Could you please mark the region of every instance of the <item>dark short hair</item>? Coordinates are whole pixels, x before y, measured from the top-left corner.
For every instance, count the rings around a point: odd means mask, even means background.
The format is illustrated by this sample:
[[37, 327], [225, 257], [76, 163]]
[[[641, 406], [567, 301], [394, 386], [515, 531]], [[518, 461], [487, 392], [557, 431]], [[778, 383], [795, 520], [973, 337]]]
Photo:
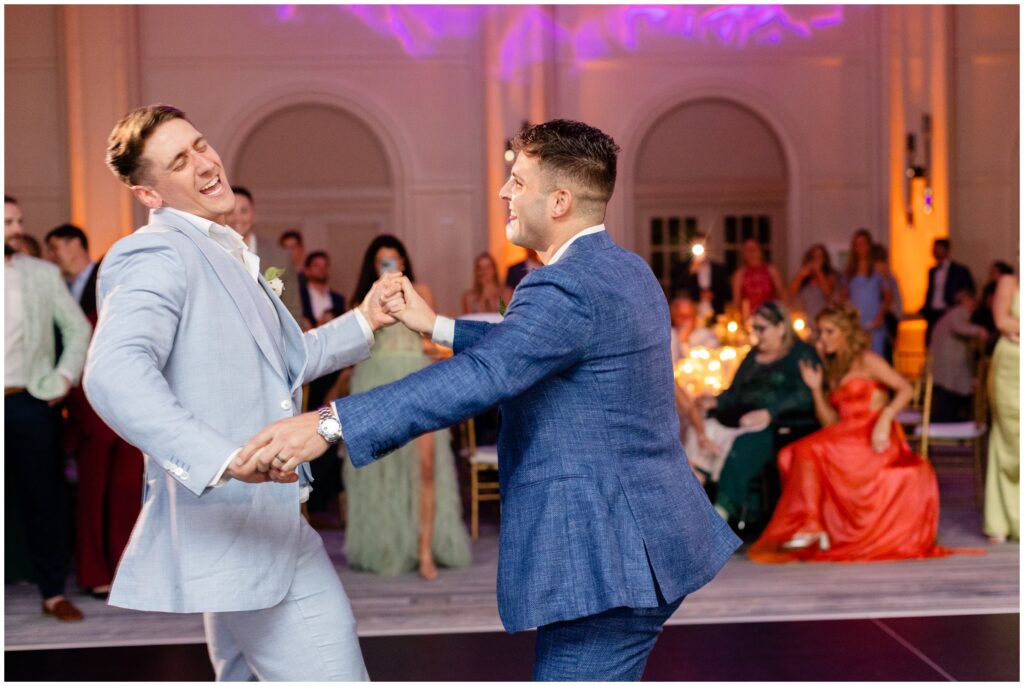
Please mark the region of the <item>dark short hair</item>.
[[17, 205], [18, 203], [16, 199], [13, 196], [4, 194], [4, 200], [5, 204], [12, 204]]
[[138, 108], [128, 113], [116, 124], [109, 137], [106, 158], [107, 167], [126, 185], [136, 185], [146, 178], [148, 171], [148, 164], [142, 159], [146, 141], [160, 124], [173, 119], [188, 120], [184, 112], [170, 105], [154, 104]]
[[88, 251], [88, 239], [84, 231], [79, 227], [70, 223], [66, 223], [59, 226], [48, 232], [45, 238], [45, 242], [49, 242], [53, 238], [68, 240], [78, 240], [84, 249]]
[[1001, 260], [998, 260], [993, 263], [993, 266], [1003, 275], [1011, 275], [1015, 273], [1013, 266], [1006, 262]]
[[233, 194], [238, 195], [243, 195], [249, 200], [250, 204], [254, 205], [254, 201], [253, 196], [249, 189], [243, 186], [237, 186], [233, 185], [231, 187]]
[[945, 238], [939, 238], [934, 241], [933, 245], [937, 246], [941, 246], [948, 250], [952, 247], [949, 239]]
[[18, 239], [24, 247], [28, 254], [37, 258], [41, 257], [41, 247], [37, 239], [29, 234], [21, 234]]
[[555, 119], [523, 130], [512, 141], [513, 150], [538, 159], [541, 169], [559, 178], [575, 182], [593, 193], [592, 197], [583, 196], [583, 200], [593, 200], [606, 203], [610, 200], [615, 185], [619, 147], [610, 136], [595, 128], [580, 122], [562, 119]]
[[296, 239], [300, 245], [304, 245], [302, 234], [296, 230], [288, 230], [281, 234], [278, 240], [279, 245], [283, 245], [284, 242], [289, 239], [292, 238]]
[[321, 250], [317, 250], [312, 252], [307, 255], [305, 259], [304, 266], [308, 268], [316, 258], [322, 258], [329, 262], [330, 262], [329, 256], [326, 252]]

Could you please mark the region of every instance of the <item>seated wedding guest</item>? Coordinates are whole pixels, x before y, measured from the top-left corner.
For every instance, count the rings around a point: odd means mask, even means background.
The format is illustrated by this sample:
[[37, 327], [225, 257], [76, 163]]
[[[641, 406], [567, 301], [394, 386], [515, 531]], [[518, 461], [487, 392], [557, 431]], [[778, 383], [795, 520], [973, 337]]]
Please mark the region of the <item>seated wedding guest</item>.
[[1009, 539], [1019, 541], [1020, 483], [1019, 362], [1019, 281], [1015, 275], [1001, 276], [998, 283], [993, 304], [993, 316], [1001, 335], [993, 356], [989, 382], [993, 423], [989, 443], [988, 462], [985, 487], [984, 532], [991, 543], [1002, 543]]
[[885, 321], [885, 314], [891, 307], [892, 294], [887, 281], [876, 269], [876, 263], [872, 253], [874, 242], [868, 229], [861, 228], [856, 231], [852, 238], [847, 264], [841, 280], [839, 301], [851, 303], [860, 313], [862, 327], [869, 337], [870, 349], [879, 355], [884, 355], [886, 338]]
[[933, 361], [933, 386], [931, 422], [952, 422], [972, 420], [971, 399], [975, 391], [975, 351], [971, 344], [976, 340], [984, 340], [987, 334], [983, 327], [969, 322], [976, 303], [973, 288], [964, 288], [955, 295], [955, 307], [950, 308], [935, 324], [929, 348]]
[[719, 262], [712, 260], [710, 256], [710, 236], [704, 233], [696, 235], [690, 259], [676, 264], [672, 267], [670, 293], [672, 297], [684, 294], [697, 304], [699, 310], [708, 310], [700, 313], [704, 319], [710, 319], [715, 314], [723, 314], [732, 297], [732, 290], [726, 266]]
[[999, 332], [995, 324], [992, 309], [992, 305], [997, 283], [1002, 276], [1015, 274], [1012, 265], [998, 259], [990, 266], [989, 275], [989, 282], [984, 286], [974, 313], [971, 318], [971, 323], [980, 325], [986, 329], [987, 333], [985, 351], [987, 355], [992, 355], [999, 336]]
[[752, 314], [758, 310], [763, 303], [774, 300], [785, 300], [786, 290], [778, 270], [765, 260], [763, 248], [760, 243], [752, 239], [746, 239], [742, 245], [742, 264], [732, 277], [733, 306], [741, 315], [744, 322], [749, 322]]
[[672, 326], [672, 334], [671, 345], [673, 366], [677, 363], [681, 357], [685, 356], [690, 344], [689, 339], [696, 329], [696, 306], [693, 300], [687, 295], [675, 295], [670, 302], [670, 318]]
[[[300, 325], [304, 321], [312, 322], [313, 327], [321, 326], [346, 312], [345, 296], [329, 287], [330, 259], [325, 251], [313, 251], [305, 259], [303, 275], [306, 287], [300, 287], [301, 313]], [[307, 503], [310, 524], [315, 528], [331, 528], [333, 524], [329, 519], [329, 508], [342, 490], [341, 475], [341, 463], [335, 445], [328, 445], [320, 458], [310, 464], [316, 486], [310, 493]], [[346, 370], [331, 372], [307, 383], [306, 407], [321, 407], [340, 377]]]
[[818, 361], [814, 348], [798, 339], [794, 332], [788, 311], [782, 304], [771, 301], [763, 304], [752, 316], [752, 325], [757, 341], [740, 365], [729, 388], [704, 403], [706, 409], [713, 409], [712, 418], [705, 423], [707, 437], [720, 448], [721, 456], [704, 450], [689, 455], [692, 463], [704, 470], [717, 485], [715, 508], [724, 519], [737, 519], [743, 514], [747, 523], [762, 519], [768, 507], [751, 488], [751, 484], [775, 457], [777, 432], [782, 426], [799, 435], [817, 428], [811, 392], [800, 378], [798, 363], [802, 360]]
[[[83, 614], [64, 596], [67, 574], [67, 556], [65, 547], [67, 494], [58, 442], [58, 405], [78, 382], [85, 363], [91, 327], [54, 265], [17, 252], [10, 242], [20, 227], [8, 220], [12, 204], [21, 213], [14, 200], [5, 196], [5, 286], [4, 290], [5, 396], [5, 510], [16, 512], [24, 527], [35, 580], [42, 597], [41, 613], [63, 621], [82, 620]], [[63, 343], [62, 352], [57, 357], [55, 336], [58, 329]]]
[[[349, 565], [354, 569], [392, 576], [415, 570], [427, 581], [438, 577], [437, 565], [454, 568], [467, 566], [471, 560], [468, 531], [464, 524], [449, 430], [426, 434], [400, 447], [387, 457], [358, 470], [348, 459], [343, 465], [348, 509], [345, 552]], [[405, 327], [397, 326], [376, 333], [372, 357], [356, 365], [351, 382], [351, 394], [359, 394], [403, 378], [427, 367], [432, 361], [423, 347], [433, 345]], [[379, 235], [371, 242], [365, 253], [353, 302], [361, 303], [374, 283], [384, 273], [401, 272], [411, 281], [421, 297], [429, 303], [434, 299], [428, 286], [416, 280], [413, 265], [402, 242], [392, 235]]]
[[911, 398], [911, 385], [878, 354], [870, 351], [857, 309], [847, 303], [829, 307], [819, 315], [819, 346], [824, 364], [807, 361], [800, 363], [800, 375], [813, 392], [815, 411], [825, 428], [789, 445], [779, 452], [778, 463], [784, 489], [767, 528], [748, 553], [757, 562], [775, 563], [799, 560], [858, 561], [930, 557], [949, 553], [935, 544], [939, 507], [937, 480], [930, 463], [911, 451], [895, 417]]
[[471, 314], [489, 312], [500, 312], [501, 300], [507, 305], [511, 297], [511, 291], [503, 288], [499, 279], [497, 265], [494, 259], [490, 254], [485, 252], [477, 256], [474, 262], [473, 287], [464, 292], [462, 298], [462, 314]]
[[876, 270], [891, 293], [891, 298], [884, 313], [883, 319], [885, 331], [885, 344], [884, 357], [892, 365], [900, 319], [901, 321], [904, 315], [902, 295], [899, 283], [891, 269], [889, 261], [889, 253], [886, 247], [876, 243], [872, 248], [872, 257], [874, 261]]
[[835, 270], [833, 269], [828, 251], [822, 243], [813, 245], [805, 252], [800, 269], [789, 285], [789, 295], [801, 304], [806, 323], [815, 331], [817, 315], [829, 304], [836, 290], [838, 278]]
[[532, 249], [527, 249], [525, 259], [509, 267], [506, 276], [506, 280], [505, 284], [508, 292], [513, 292], [522, 279], [531, 271], [542, 266], [536, 251]]
[[[75, 386], [68, 394], [65, 406], [67, 411], [63, 434], [66, 450], [76, 459], [78, 476], [75, 556], [77, 564], [76, 581], [80, 587], [88, 588], [93, 596], [102, 599], [107, 597], [117, 567], [141, 508], [143, 478], [143, 456], [139, 450], [122, 439], [96, 414], [80, 386]], [[97, 280], [100, 264], [90, 259], [88, 251], [88, 238], [82, 229], [69, 223], [50, 230], [45, 240], [52, 261], [58, 266], [72, 294], [93, 327], [97, 321]]]

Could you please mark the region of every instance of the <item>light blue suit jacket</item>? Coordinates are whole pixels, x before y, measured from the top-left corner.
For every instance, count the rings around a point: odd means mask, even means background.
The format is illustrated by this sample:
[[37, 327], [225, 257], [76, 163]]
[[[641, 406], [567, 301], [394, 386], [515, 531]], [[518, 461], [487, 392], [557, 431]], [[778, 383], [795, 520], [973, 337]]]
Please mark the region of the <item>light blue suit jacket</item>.
[[390, 385], [336, 401], [349, 457], [357, 467], [366, 465], [422, 433], [448, 426], [501, 402], [502, 426], [498, 445], [502, 502], [498, 586], [499, 611], [506, 629], [512, 631], [590, 615], [619, 606], [657, 607], [657, 587], [668, 602], [701, 588], [723, 566], [740, 542], [716, 513], [689, 467], [679, 439], [670, 346], [671, 327], [666, 299], [650, 268], [640, 257], [615, 245], [604, 231], [577, 239], [557, 263], [534, 270], [519, 283], [503, 323], [456, 322], [454, 357]]
[[145, 453], [144, 500], [140, 516], [118, 568], [110, 598], [111, 605], [142, 610], [173, 612], [221, 612], [272, 607], [284, 597], [294, 574], [300, 518], [300, 484], [248, 484], [233, 480], [218, 488], [207, 487], [232, 453], [268, 424], [299, 411], [303, 383], [369, 357], [369, 344], [352, 312], [304, 335], [264, 280], [254, 281], [241, 264], [210, 239], [206, 223], [162, 210], [152, 211], [149, 224], [115, 244], [104, 259], [99, 277], [99, 319], [89, 352], [83, 385], [96, 412], [122, 437]]

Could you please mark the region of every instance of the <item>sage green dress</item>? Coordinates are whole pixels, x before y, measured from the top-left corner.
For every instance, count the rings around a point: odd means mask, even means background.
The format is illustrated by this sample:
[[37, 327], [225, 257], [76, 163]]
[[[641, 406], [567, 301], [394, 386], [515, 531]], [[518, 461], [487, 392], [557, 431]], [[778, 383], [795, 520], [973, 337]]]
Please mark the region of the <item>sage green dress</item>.
[[[419, 448], [416, 439], [368, 466], [358, 469], [345, 459], [343, 470], [347, 502], [346, 556], [351, 568], [387, 575], [401, 574], [418, 569], [420, 470]], [[465, 526], [448, 430], [442, 430], [432, 434], [435, 442], [434, 475], [436, 501], [432, 548], [435, 563], [439, 566], [454, 568], [468, 566], [471, 560], [469, 535]], [[371, 358], [356, 366], [351, 382], [351, 394], [357, 394], [400, 379], [426, 367], [431, 362], [423, 352], [420, 336], [399, 325], [377, 330]]]
[[[996, 345], [992, 360], [990, 376], [988, 380], [992, 414], [992, 428], [989, 440], [988, 462], [985, 489], [984, 518], [984, 532], [991, 536], [1002, 536], [1019, 541], [1020, 476], [1019, 367], [1019, 344], [1001, 336]], [[1013, 294], [1011, 313], [1019, 319], [1019, 291]]]

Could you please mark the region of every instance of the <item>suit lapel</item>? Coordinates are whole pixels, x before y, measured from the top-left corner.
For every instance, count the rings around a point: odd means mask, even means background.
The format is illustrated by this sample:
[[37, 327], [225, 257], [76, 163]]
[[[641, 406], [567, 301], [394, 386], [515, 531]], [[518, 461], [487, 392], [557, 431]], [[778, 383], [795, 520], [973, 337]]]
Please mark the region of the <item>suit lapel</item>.
[[[283, 356], [289, 374], [288, 378], [293, 394], [302, 384], [303, 373], [306, 360], [305, 345], [302, 339], [303, 335], [301, 329], [291, 313], [287, 309], [280, 298], [275, 295], [266, 281], [261, 274], [258, 278], [258, 283], [270, 300], [277, 313], [277, 317], [280, 321], [280, 330], [284, 348]], [[265, 307], [260, 311], [266, 311]], [[267, 317], [271, 317], [268, 312]]]
[[245, 323], [266, 358], [281, 377], [287, 381], [288, 377], [283, 354], [272, 323], [267, 321], [269, 313], [264, 317], [265, 308], [257, 300], [261, 295], [252, 287], [251, 278], [246, 274], [242, 265], [210, 239], [201, 240], [195, 234], [198, 229], [191, 231], [185, 229], [175, 222], [167, 222], [167, 224], [187, 237], [195, 244], [211, 265], [218, 278], [229, 293]]

